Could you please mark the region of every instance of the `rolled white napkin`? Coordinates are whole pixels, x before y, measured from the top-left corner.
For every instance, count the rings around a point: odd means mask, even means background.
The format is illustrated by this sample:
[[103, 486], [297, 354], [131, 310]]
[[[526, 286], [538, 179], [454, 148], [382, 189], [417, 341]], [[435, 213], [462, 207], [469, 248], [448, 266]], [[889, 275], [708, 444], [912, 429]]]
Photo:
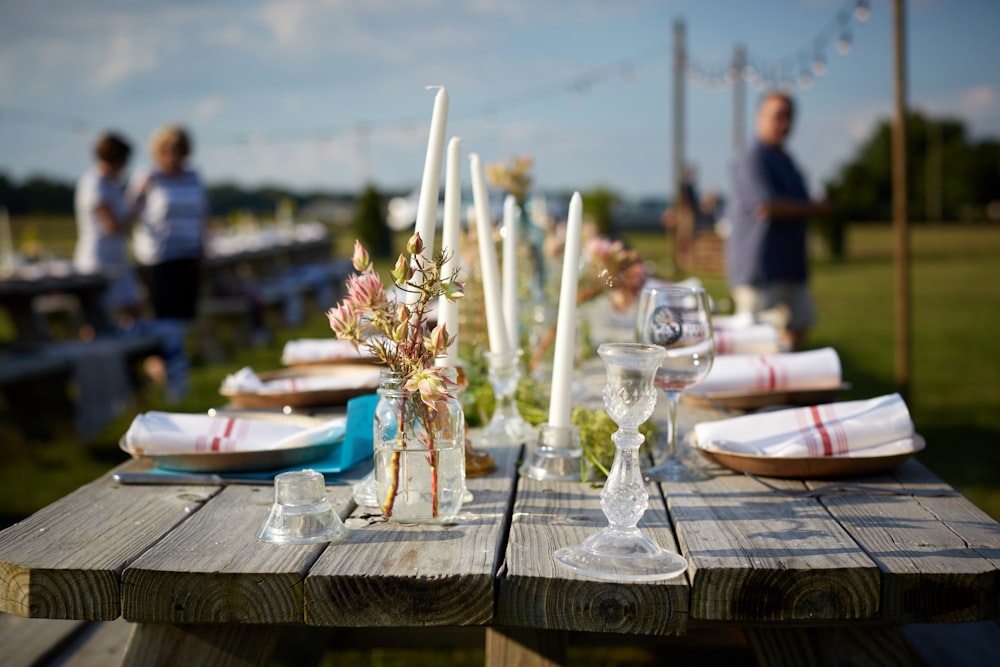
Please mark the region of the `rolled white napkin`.
[[355, 347], [350, 341], [331, 338], [332, 339], [300, 339], [288, 341], [284, 346], [280, 362], [285, 365], [290, 365], [336, 361], [346, 361], [355, 360], [360, 361], [373, 359], [372, 355], [366, 346]]
[[776, 328], [768, 324], [753, 324], [740, 328], [714, 328], [714, 335], [717, 355], [746, 354], [773, 354], [779, 352], [779, 334]]
[[370, 369], [360, 369], [356, 372], [340, 375], [311, 375], [263, 380], [249, 367], [244, 367], [235, 373], [226, 376], [222, 384], [221, 390], [223, 394], [277, 394], [363, 388], [376, 388], [379, 382], [380, 368], [372, 365]]
[[699, 423], [693, 428], [698, 447], [711, 450], [773, 457], [878, 456], [913, 451], [914, 427], [905, 403], [898, 393], [865, 400], [842, 402], [748, 415], [717, 421]]
[[742, 354], [720, 355], [716, 357], [708, 374], [703, 381], [689, 391], [698, 393], [764, 392], [837, 388], [841, 383], [841, 368], [839, 356], [833, 348], [828, 347], [810, 351], [768, 354]]
[[199, 452], [254, 451], [289, 448], [335, 441], [345, 435], [346, 417], [338, 417], [312, 428], [270, 420], [151, 411], [136, 416], [123, 438], [122, 448], [136, 456], [144, 455]]

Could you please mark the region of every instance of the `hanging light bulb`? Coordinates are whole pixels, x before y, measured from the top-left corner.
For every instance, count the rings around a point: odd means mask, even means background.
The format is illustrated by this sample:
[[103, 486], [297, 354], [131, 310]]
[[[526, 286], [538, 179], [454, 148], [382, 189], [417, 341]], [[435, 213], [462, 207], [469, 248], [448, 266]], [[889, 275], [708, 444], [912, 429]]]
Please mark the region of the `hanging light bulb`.
[[852, 39], [849, 31], [845, 30], [840, 35], [836, 43], [836, 48], [838, 53], [843, 56], [850, 53], [852, 46]]
[[798, 79], [798, 87], [804, 90], [808, 90], [812, 88], [813, 82], [813, 78], [811, 73], [809, 69], [804, 69], [800, 71]]
[[758, 78], [758, 69], [751, 64], [748, 64], [743, 67], [742, 72], [742, 77], [744, 81], [750, 83], [754, 83]]
[[871, 10], [869, 0], [857, 0], [854, 14], [858, 22], [863, 23], [869, 19], [871, 15]]
[[823, 76], [827, 70], [827, 65], [825, 56], [821, 51], [817, 51], [814, 56], [811, 66], [812, 74], [816, 77]]

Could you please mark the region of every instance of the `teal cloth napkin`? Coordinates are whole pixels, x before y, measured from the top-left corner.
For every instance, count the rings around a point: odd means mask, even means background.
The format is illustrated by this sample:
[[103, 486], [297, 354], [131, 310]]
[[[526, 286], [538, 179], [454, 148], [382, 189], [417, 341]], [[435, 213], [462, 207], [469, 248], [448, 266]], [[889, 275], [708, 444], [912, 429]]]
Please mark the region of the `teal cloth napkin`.
[[[328, 476], [337, 475], [365, 461], [371, 461], [373, 454], [373, 430], [374, 412], [378, 399], [377, 393], [350, 398], [347, 403], [347, 418], [344, 437], [338, 446], [333, 447], [329, 455], [323, 459], [285, 468], [262, 471], [241, 471], [232, 473], [241, 477], [270, 479], [281, 473], [309, 469], [314, 470]], [[150, 472], [167, 475], [184, 473], [161, 467], [154, 467]]]

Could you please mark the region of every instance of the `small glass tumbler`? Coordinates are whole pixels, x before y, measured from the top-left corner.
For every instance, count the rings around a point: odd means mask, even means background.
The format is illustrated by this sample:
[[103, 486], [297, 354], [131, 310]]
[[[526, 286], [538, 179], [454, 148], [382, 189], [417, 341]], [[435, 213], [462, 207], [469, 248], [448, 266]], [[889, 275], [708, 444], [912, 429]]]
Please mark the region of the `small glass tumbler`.
[[321, 473], [311, 469], [282, 473], [274, 479], [275, 499], [268, 515], [257, 534], [258, 539], [267, 542], [285, 544], [302, 544], [332, 542], [339, 541], [347, 536], [348, 530], [330, 503], [326, 495], [325, 479]]

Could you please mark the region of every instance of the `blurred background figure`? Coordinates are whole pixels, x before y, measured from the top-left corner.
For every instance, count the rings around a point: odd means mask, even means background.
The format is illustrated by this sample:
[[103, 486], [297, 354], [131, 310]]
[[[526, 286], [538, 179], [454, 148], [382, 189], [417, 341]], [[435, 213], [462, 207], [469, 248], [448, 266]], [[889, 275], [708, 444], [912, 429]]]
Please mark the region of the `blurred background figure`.
[[146, 367], [153, 377], [166, 381], [167, 400], [175, 400], [186, 394], [189, 363], [185, 350], [187, 333], [196, 316], [201, 286], [201, 271], [209, 209], [206, 192], [198, 173], [187, 164], [193, 144], [186, 130], [178, 125], [167, 125], [155, 131], [149, 145], [153, 167], [135, 174], [129, 186], [129, 195], [138, 217], [133, 242], [133, 251], [144, 272], [153, 318], [152, 326], [164, 341], [164, 368]]
[[826, 202], [811, 201], [804, 179], [793, 159], [784, 148], [792, 127], [795, 105], [789, 96], [776, 92], [765, 94], [758, 108], [756, 120], [756, 140], [734, 161], [727, 215], [731, 228], [726, 247], [726, 261], [729, 284], [737, 313], [749, 312], [759, 319], [772, 322], [783, 332], [785, 343], [799, 350], [816, 317], [808, 282], [807, 237], [809, 217], [831, 215], [833, 207]]
[[693, 166], [687, 165], [684, 169], [682, 177], [682, 187], [674, 204], [665, 210], [662, 216], [662, 221], [667, 230], [674, 234], [674, 269], [677, 274], [687, 273], [691, 271], [693, 263], [693, 240], [696, 228], [701, 227], [704, 216], [701, 206], [702, 201], [699, 196], [696, 183], [697, 173]]
[[[132, 218], [126, 202], [122, 177], [131, 153], [131, 145], [121, 136], [112, 131], [99, 136], [93, 148], [95, 162], [78, 180], [75, 190], [75, 214], [77, 230], [77, 241], [74, 254], [74, 266], [79, 271], [87, 273], [102, 273], [109, 279], [104, 301], [106, 309], [126, 329], [141, 313], [142, 299], [138, 279], [129, 257], [128, 240]], [[92, 336], [94, 331], [83, 331], [84, 338]]]

